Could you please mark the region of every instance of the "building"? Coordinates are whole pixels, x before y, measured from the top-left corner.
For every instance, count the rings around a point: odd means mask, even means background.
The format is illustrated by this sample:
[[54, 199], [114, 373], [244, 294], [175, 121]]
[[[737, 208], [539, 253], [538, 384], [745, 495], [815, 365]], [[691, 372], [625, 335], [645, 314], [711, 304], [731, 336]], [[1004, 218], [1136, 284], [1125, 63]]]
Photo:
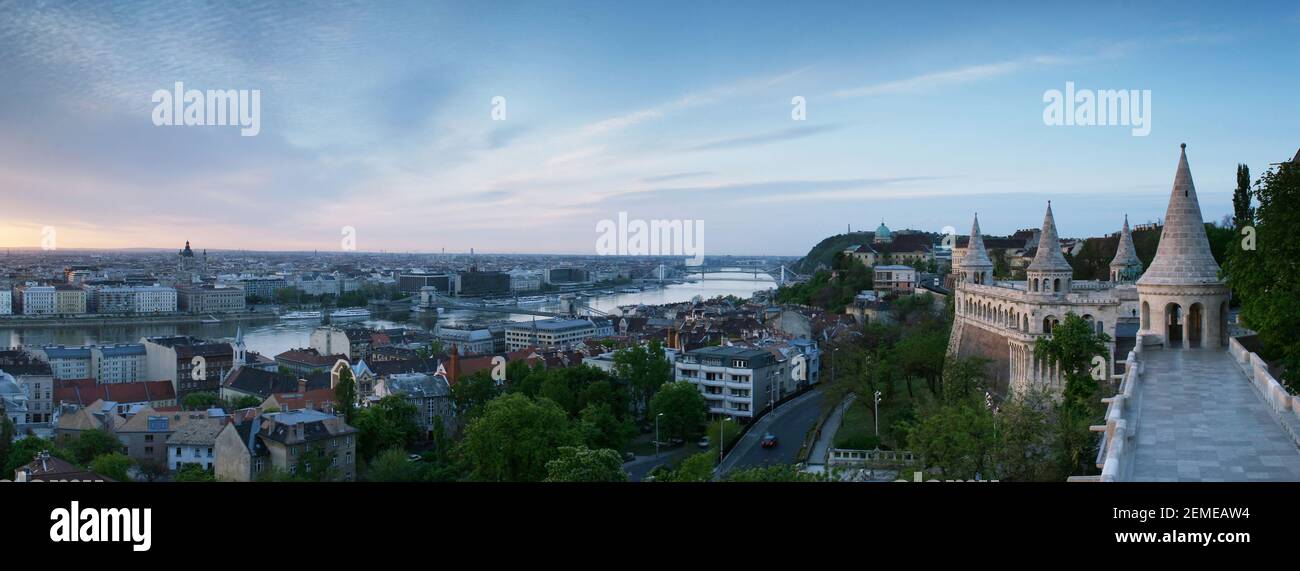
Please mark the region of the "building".
[[55, 292], [54, 300], [55, 306], [55, 313], [61, 315], [77, 315], [87, 313], [87, 308], [86, 293], [84, 289], [78, 286], [67, 284], [59, 284], [54, 286]]
[[361, 327], [343, 328], [332, 326], [322, 326], [313, 330], [309, 340], [309, 347], [322, 355], [340, 355], [352, 362], [367, 358], [372, 342], [372, 331]]
[[511, 292], [511, 277], [508, 273], [496, 271], [480, 271], [471, 266], [470, 271], [462, 272], [457, 275], [456, 288], [457, 295], [466, 296], [478, 296], [503, 295]]
[[39, 355], [48, 363], [54, 379], [58, 380], [73, 379], [86, 379], [93, 378], [92, 357], [92, 352], [90, 347], [47, 346], [39, 350]]
[[501, 352], [505, 349], [505, 325], [497, 325], [472, 329], [447, 327], [438, 324], [435, 330], [435, 336], [446, 350], [450, 350], [454, 346], [459, 355], [485, 354]]
[[138, 286], [113, 286], [87, 286], [89, 308], [100, 314], [163, 314], [176, 312], [178, 306], [177, 289], [160, 285]]
[[208, 341], [189, 336], [143, 337], [140, 342], [145, 347], [147, 363], [146, 376], [150, 379], [171, 381], [176, 390], [177, 398], [183, 400], [185, 396], [197, 392], [217, 392], [221, 387], [221, 381], [234, 366], [234, 349], [230, 343]]
[[51, 422], [55, 409], [53, 396], [54, 384], [53, 373], [48, 363], [40, 360], [39, 355], [31, 354], [21, 349], [0, 350], [0, 374], [9, 375], [16, 383], [26, 398], [26, 423], [35, 424], [43, 424]]
[[14, 377], [8, 373], [0, 370], [0, 410], [16, 428], [30, 423], [28, 397], [24, 388], [20, 386]]
[[54, 381], [54, 399], [56, 408], [69, 405], [84, 408], [97, 401], [110, 404], [114, 412], [124, 415], [143, 407], [159, 409], [176, 407], [178, 404], [173, 385], [167, 381], [147, 381], [112, 383], [100, 383], [88, 379]]
[[90, 347], [91, 359], [90, 364], [92, 373], [91, 377], [100, 383], [131, 383], [145, 379], [148, 368], [148, 360], [146, 348], [140, 342], [99, 346]]
[[246, 366], [242, 366], [233, 370], [226, 378], [221, 388], [220, 396], [224, 399], [236, 399], [249, 396], [265, 400], [277, 395], [299, 392], [303, 392], [304, 388], [308, 392], [321, 389], [332, 390], [329, 374], [310, 375], [305, 379], [291, 373], [282, 373], [277, 370], [266, 370]]
[[12, 291], [8, 289], [0, 289], [0, 315], [12, 315], [14, 312]]
[[456, 295], [457, 276], [453, 274], [436, 274], [411, 273], [407, 274], [399, 274], [397, 278], [398, 290], [404, 294], [417, 294], [425, 287], [433, 287], [438, 292], [445, 295]]
[[216, 467], [216, 440], [228, 420], [224, 418], [203, 418], [191, 421], [176, 429], [166, 440], [167, 452], [167, 468], [172, 471], [178, 471], [186, 464], [194, 464], [210, 471]]
[[48, 451], [42, 451], [29, 463], [18, 468], [15, 472], [13, 482], [73, 482], [112, 482], [113, 480], [93, 472], [78, 467], [71, 463], [50, 455]]
[[329, 371], [339, 360], [348, 361], [347, 356], [342, 354], [331, 355], [327, 354], [322, 354], [315, 349], [308, 348], [306, 349], [294, 349], [283, 352], [275, 356], [275, 360], [278, 366], [297, 375], [309, 375]]
[[176, 432], [191, 422], [210, 420], [212, 418], [207, 411], [179, 411], [167, 412], [158, 410], [152, 407], [143, 407], [136, 410], [120, 425], [114, 431], [125, 447], [127, 455], [138, 463], [163, 466], [168, 464], [168, 440]]
[[959, 356], [976, 355], [993, 360], [992, 374], [1015, 392], [1034, 386], [1059, 393], [1064, 382], [1058, 369], [1033, 357], [1033, 347], [1038, 339], [1051, 334], [1052, 327], [1071, 312], [1094, 324], [1096, 330], [1110, 335], [1109, 359], [1113, 371], [1116, 356], [1127, 354], [1140, 331], [1146, 342], [1168, 346], [1215, 347], [1227, 345], [1227, 288], [1218, 277], [1219, 268], [1211, 255], [1184, 146], [1177, 167], [1158, 250], [1150, 268], [1143, 270], [1133, 254], [1132, 238], [1126, 219], [1121, 231], [1120, 244], [1111, 266], [1111, 281], [1098, 282], [1076, 281], [1062, 253], [1050, 203], [1045, 216], [1040, 241], [1022, 282], [994, 282], [991, 263], [980, 240], [978, 220], [973, 224], [969, 248], [959, 264], [954, 302], [956, 315], [948, 351]]
[[899, 265], [878, 265], [873, 268], [873, 289], [879, 296], [894, 295], [909, 295], [914, 292], [917, 284], [917, 270], [911, 266]]
[[587, 269], [578, 267], [558, 267], [546, 270], [546, 283], [558, 285], [565, 284], [584, 284], [592, 282], [591, 275]]
[[281, 470], [294, 475], [300, 470], [311, 470], [310, 462], [314, 460], [328, 462], [338, 481], [354, 481], [356, 476], [356, 429], [346, 424], [340, 416], [313, 410], [300, 410], [287, 412], [263, 413], [256, 419], [241, 423], [227, 423], [217, 438], [215, 454], [215, 475], [221, 481], [251, 481], [270, 470]]
[[509, 272], [511, 283], [511, 290], [514, 292], [528, 292], [540, 290], [543, 284], [543, 278], [540, 272], [533, 270], [514, 269]]
[[218, 287], [210, 285], [189, 285], [177, 289], [178, 308], [189, 313], [204, 314], [239, 312], [246, 310], [245, 295], [242, 289], [230, 287]]
[[607, 324], [600, 328], [594, 320], [581, 319], [551, 318], [529, 322], [516, 322], [506, 326], [504, 334], [507, 349], [512, 351], [532, 346], [544, 349], [562, 349], [575, 347], [584, 340], [593, 337], [613, 335], [612, 325]]
[[700, 390], [712, 417], [732, 417], [744, 423], [752, 420], [757, 411], [761, 411], [775, 400], [772, 393], [788, 374], [785, 365], [769, 351], [745, 347], [725, 347], [719, 346], [695, 349], [679, 355], [675, 367], [675, 380], [690, 382]]
[[440, 374], [410, 373], [400, 373], [386, 376], [377, 382], [373, 396], [367, 401], [372, 403], [387, 396], [399, 396], [414, 405], [419, 412], [418, 422], [425, 433], [432, 433], [437, 425], [441, 425], [444, 434], [452, 435], [455, 419], [455, 404], [451, 396], [450, 385], [446, 377]]
[[287, 281], [281, 276], [267, 276], [263, 277], [241, 277], [238, 281], [243, 290], [247, 300], [252, 300], [271, 301], [275, 299], [276, 293], [289, 287]]
[[880, 265], [893, 264], [913, 265], [929, 263], [935, 259], [931, 239], [929, 235], [914, 232], [894, 233], [883, 223], [871, 234], [869, 243], [846, 248], [842, 254], [850, 256], [869, 267]]
[[44, 286], [29, 282], [14, 288], [13, 299], [15, 313], [26, 315], [53, 315], [57, 313], [56, 290], [55, 286]]

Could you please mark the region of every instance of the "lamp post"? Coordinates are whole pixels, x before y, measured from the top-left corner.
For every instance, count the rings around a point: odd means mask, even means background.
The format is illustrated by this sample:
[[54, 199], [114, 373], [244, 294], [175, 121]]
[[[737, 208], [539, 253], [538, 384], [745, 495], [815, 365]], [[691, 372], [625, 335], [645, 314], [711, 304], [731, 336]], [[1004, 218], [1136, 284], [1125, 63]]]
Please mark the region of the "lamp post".
[[879, 436], [878, 408], [878, 406], [881, 401], [881, 391], [875, 391], [874, 398], [874, 409], [875, 433], [878, 439]]
[[719, 470], [721, 470], [721, 464], [724, 458], [724, 434], [725, 422], [729, 422], [733, 419], [727, 416], [723, 421], [719, 423], [720, 429], [720, 434], [718, 443], [719, 445]]
[[660, 453], [660, 443], [659, 422], [659, 418], [663, 416], [663, 413], [658, 413], [655, 418], [655, 444], [656, 452], [655, 456], [658, 457]]

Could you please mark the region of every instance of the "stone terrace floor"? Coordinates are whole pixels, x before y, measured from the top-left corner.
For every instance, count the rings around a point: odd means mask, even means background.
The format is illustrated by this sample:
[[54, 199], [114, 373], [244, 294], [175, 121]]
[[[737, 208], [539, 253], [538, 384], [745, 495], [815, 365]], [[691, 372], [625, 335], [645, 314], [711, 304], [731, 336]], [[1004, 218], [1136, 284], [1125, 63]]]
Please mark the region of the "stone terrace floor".
[[1130, 481], [1300, 481], [1300, 452], [1292, 439], [1279, 425], [1226, 349], [1155, 349], [1143, 352], [1144, 370], [1140, 387], [1137, 441], [1133, 454]]

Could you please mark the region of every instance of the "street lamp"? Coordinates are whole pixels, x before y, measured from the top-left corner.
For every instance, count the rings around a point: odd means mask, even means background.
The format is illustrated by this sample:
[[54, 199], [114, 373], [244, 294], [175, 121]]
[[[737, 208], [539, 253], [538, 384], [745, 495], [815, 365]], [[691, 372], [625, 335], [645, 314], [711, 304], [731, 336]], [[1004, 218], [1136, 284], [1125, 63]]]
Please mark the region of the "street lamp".
[[878, 406], [881, 401], [881, 391], [875, 391], [874, 400], [874, 410], [875, 432], [878, 439], [879, 437], [879, 429], [878, 410]]
[[663, 413], [658, 413], [655, 418], [655, 437], [656, 457], [658, 457], [660, 453], [660, 441], [659, 422], [659, 418], [663, 416]]
[[720, 434], [718, 443], [719, 445], [719, 469], [721, 469], [721, 464], [723, 460], [724, 450], [724, 432], [725, 422], [729, 422], [733, 420], [731, 417], [726, 417], [719, 423], [720, 429]]

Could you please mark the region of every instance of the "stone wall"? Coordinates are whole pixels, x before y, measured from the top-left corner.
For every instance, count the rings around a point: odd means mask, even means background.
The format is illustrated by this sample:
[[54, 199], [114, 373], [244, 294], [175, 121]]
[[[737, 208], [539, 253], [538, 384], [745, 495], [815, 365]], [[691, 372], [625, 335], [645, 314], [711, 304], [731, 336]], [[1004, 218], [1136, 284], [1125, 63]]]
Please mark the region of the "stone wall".
[[993, 386], [999, 393], [1004, 395], [1009, 394], [1009, 374], [1010, 368], [1009, 343], [1006, 336], [988, 331], [975, 324], [968, 324], [961, 329], [956, 352], [957, 356], [962, 358], [974, 356], [985, 358], [991, 361], [987, 367], [987, 378], [993, 381]]

